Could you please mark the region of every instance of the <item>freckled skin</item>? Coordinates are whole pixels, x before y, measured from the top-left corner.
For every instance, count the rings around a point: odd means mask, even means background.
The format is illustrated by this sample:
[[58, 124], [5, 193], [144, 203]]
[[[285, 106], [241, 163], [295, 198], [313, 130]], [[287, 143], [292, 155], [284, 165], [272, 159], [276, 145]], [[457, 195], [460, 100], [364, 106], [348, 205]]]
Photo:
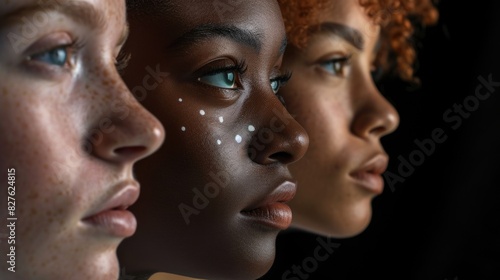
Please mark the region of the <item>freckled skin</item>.
[[[243, 1], [221, 18], [215, 12], [211, 1], [187, 0], [168, 1], [175, 6], [173, 13], [164, 12], [158, 21], [130, 17], [131, 32], [125, 50], [133, 56], [125, 72], [124, 79], [131, 89], [142, 86], [148, 65], [154, 69], [157, 65], [170, 75], [146, 96], [142, 104], [159, 118], [169, 133], [168, 140], [159, 152], [137, 165], [136, 173], [143, 187], [138, 203], [132, 208], [138, 219], [138, 229], [135, 235], [120, 245], [118, 252], [120, 261], [129, 273], [150, 272], [165, 272], [203, 279], [255, 279], [263, 275], [273, 263], [275, 254], [275, 240], [279, 230], [262, 226], [244, 219], [240, 212], [257, 201], [261, 201], [286, 180], [293, 181], [286, 166], [299, 159], [307, 149], [308, 139], [302, 127], [289, 115], [272, 90], [270, 80], [278, 76], [282, 56], [279, 52], [285, 33], [278, 6], [273, 0]], [[261, 34], [262, 46], [259, 54], [252, 48], [222, 37], [215, 37], [191, 47], [187, 55], [182, 55], [167, 47], [181, 35], [197, 26], [208, 23], [235, 26], [245, 30], [256, 30]], [[238, 76], [241, 83], [238, 90], [225, 90], [199, 82], [199, 69], [204, 69], [218, 59], [234, 66], [238, 60], [246, 60], [248, 71]], [[218, 188], [220, 192], [199, 213], [189, 216], [189, 226], [178, 209], [182, 203], [193, 207], [194, 189], [204, 192], [204, 186], [217, 181], [209, 176], [210, 172], [227, 174], [227, 186]], [[285, 128], [274, 133], [273, 138], [254, 155], [250, 156], [251, 143], [262, 130], [273, 126]], [[279, 119], [273, 110], [283, 114], [285, 120]], [[255, 131], [248, 131], [248, 125], [254, 125]], [[236, 141], [236, 135], [241, 135], [241, 144]], [[199, 114], [202, 109], [206, 115]]]
[[[116, 190], [112, 188], [121, 181], [133, 178], [132, 169], [134, 163], [155, 151], [163, 141], [164, 134], [162, 125], [134, 99], [115, 69], [114, 59], [118, 51], [116, 46], [125, 25], [125, 3], [120, 0], [104, 1], [88, 0], [79, 2], [85, 2], [103, 13], [107, 25], [102, 29], [93, 31], [68, 17], [58, 13], [52, 14], [47, 23], [33, 36], [29, 38], [21, 51], [16, 53], [6, 37], [8, 33], [23, 30], [19, 23], [12, 26], [0, 26], [0, 81], [3, 93], [0, 97], [0, 169], [2, 200], [6, 199], [7, 169], [15, 168], [16, 178], [16, 273], [8, 272], [6, 261], [7, 245], [2, 238], [0, 245], [0, 279], [11, 280], [39, 279], [43, 280], [66, 279], [100, 279], [104, 280], [117, 279], [119, 266], [116, 256], [116, 248], [123, 239], [97, 231], [82, 222], [85, 217], [102, 206], [103, 198], [112, 196]], [[54, 33], [67, 33], [86, 42], [78, 51], [73, 65], [66, 65], [63, 71], [59, 66], [26, 58], [61, 46], [59, 41], [51, 42], [43, 49], [32, 54], [30, 47]], [[84, 144], [103, 119], [110, 119], [116, 129], [105, 134], [86, 151]], [[35, 6], [40, 1], [30, 0], [16, 1], [0, 1], [0, 22], [10, 13], [26, 6]], [[129, 110], [129, 116], [124, 119], [111, 107], [114, 101]], [[119, 148], [142, 147], [141, 151], [131, 154], [121, 154]], [[6, 221], [6, 208], [2, 205], [0, 220]]]
[[[293, 226], [305, 230], [334, 237], [348, 237], [358, 234], [367, 227], [371, 219], [371, 202], [375, 195], [355, 184], [349, 174], [361, 166], [376, 154], [385, 154], [380, 143], [380, 138], [392, 132], [397, 128], [399, 121], [398, 114], [377, 89], [370, 75], [370, 69], [375, 54], [374, 50], [380, 29], [369, 20], [364, 9], [356, 1], [346, 0], [330, 1], [332, 6], [324, 11], [320, 16], [320, 23], [331, 22], [343, 24], [358, 30], [365, 41], [365, 49], [361, 51], [345, 41], [332, 41], [330, 37], [317, 34], [311, 37], [307, 48], [300, 50], [291, 45], [284, 57], [283, 67], [293, 70], [294, 75], [282, 92], [289, 110], [310, 135], [310, 145], [305, 157], [290, 166], [293, 176], [297, 179], [300, 186], [294, 199], [290, 204], [294, 214]], [[349, 68], [345, 77], [335, 77], [320, 68], [321, 59], [337, 56], [345, 56], [353, 53]]]

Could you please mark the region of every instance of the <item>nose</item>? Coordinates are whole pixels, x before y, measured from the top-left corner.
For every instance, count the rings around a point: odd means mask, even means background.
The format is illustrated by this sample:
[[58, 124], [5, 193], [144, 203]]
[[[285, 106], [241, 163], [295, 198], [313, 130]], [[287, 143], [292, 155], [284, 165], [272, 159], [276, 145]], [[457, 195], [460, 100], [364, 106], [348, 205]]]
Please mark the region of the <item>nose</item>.
[[153, 153], [160, 147], [164, 140], [165, 134], [164, 129], [160, 122], [139, 103], [128, 89], [117, 73], [112, 73], [106, 76], [111, 76], [112, 81], [103, 81], [98, 92], [109, 96], [99, 115], [97, 124], [98, 128], [91, 130], [94, 134], [97, 130], [101, 136], [101, 141], [95, 141], [92, 135], [89, 135], [92, 145], [91, 154], [103, 160], [119, 164], [122, 163], [133, 163]]
[[272, 96], [269, 101], [262, 100], [261, 112], [257, 113], [262, 117], [261, 126], [256, 130], [252, 136], [252, 141], [249, 147], [249, 156], [255, 162], [262, 165], [268, 165], [276, 163], [289, 164], [294, 162], [302, 158], [306, 152], [309, 144], [309, 137], [304, 129], [289, 113], [280, 101], [276, 97]]
[[396, 110], [378, 90], [370, 80], [363, 83], [364, 87], [355, 90], [359, 92], [355, 96], [355, 111], [354, 120], [352, 124], [352, 132], [359, 137], [364, 138], [375, 137], [380, 138], [395, 131], [399, 124], [399, 115]]

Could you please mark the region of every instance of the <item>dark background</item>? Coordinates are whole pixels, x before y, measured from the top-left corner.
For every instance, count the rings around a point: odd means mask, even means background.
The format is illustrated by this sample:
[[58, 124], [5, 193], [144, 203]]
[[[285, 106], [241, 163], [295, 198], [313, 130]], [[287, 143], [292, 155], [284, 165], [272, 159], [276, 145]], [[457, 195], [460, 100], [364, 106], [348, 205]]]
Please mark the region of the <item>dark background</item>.
[[[477, 1], [463, 1], [441, 0], [439, 5], [440, 19], [438, 24], [426, 29], [418, 44], [419, 64], [417, 74], [421, 79], [422, 85], [418, 88], [397, 80], [385, 81], [380, 89], [399, 111], [401, 118], [400, 127], [395, 133], [382, 139], [391, 160], [388, 171], [398, 175], [399, 156], [408, 159], [410, 154], [420, 148], [413, 141], [430, 138], [434, 129], [439, 128], [445, 131], [447, 138], [443, 144], [436, 143], [435, 151], [425, 158], [403, 182], [395, 182], [390, 189], [387, 180], [384, 193], [373, 201], [374, 212], [372, 222], [365, 232], [353, 238], [330, 240], [340, 245], [326, 261], [318, 262], [318, 267], [303, 277], [283, 277], [283, 273], [314, 255], [314, 250], [319, 244], [316, 235], [298, 231], [285, 232], [278, 239], [278, 252], [275, 265], [264, 279], [370, 279], [467, 280], [500, 279], [500, 86], [496, 87], [490, 97], [463, 116], [461, 126], [454, 122], [445, 121], [443, 114], [457, 104], [463, 105], [465, 100], [470, 101], [480, 83], [478, 76], [500, 82], [500, 1], [489, 0]], [[487, 93], [483, 87], [482, 94]]]

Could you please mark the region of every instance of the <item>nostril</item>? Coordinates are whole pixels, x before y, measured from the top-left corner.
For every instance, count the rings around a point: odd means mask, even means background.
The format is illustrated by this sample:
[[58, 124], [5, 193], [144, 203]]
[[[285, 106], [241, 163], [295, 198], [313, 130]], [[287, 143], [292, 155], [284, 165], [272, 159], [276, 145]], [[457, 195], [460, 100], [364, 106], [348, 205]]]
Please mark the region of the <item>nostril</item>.
[[114, 152], [115, 154], [126, 157], [132, 156], [136, 156], [140, 154], [146, 153], [147, 149], [146, 147], [142, 146], [136, 146], [134, 147], [124, 147], [115, 149]]
[[293, 158], [293, 157], [290, 153], [284, 152], [279, 152], [270, 156], [269, 158], [275, 161], [276, 161], [287, 164], [288, 163], [292, 162]]
[[380, 135], [384, 135], [388, 129], [386, 129], [388, 128], [384, 126], [380, 126], [375, 128], [370, 131], [371, 134]]

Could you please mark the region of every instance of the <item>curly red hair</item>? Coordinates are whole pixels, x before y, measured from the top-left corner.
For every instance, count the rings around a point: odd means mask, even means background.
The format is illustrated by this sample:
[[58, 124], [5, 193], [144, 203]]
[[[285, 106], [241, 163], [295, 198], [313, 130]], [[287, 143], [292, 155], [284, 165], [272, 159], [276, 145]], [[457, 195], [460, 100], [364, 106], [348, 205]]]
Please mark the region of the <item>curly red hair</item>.
[[[412, 40], [414, 33], [414, 23], [418, 22], [425, 26], [433, 24], [437, 21], [438, 15], [437, 10], [431, 0], [359, 0], [360, 5], [364, 8], [368, 16], [372, 19], [374, 23], [381, 26], [381, 47], [376, 60], [376, 64], [386, 71], [395, 70], [402, 79], [410, 81], [418, 81], [414, 76], [414, 66], [416, 59], [416, 52]], [[283, 16], [287, 33], [291, 44], [299, 48], [303, 48], [307, 43], [309, 35], [313, 28], [318, 26], [318, 15], [329, 5], [334, 5], [334, 0], [278, 0]]]

